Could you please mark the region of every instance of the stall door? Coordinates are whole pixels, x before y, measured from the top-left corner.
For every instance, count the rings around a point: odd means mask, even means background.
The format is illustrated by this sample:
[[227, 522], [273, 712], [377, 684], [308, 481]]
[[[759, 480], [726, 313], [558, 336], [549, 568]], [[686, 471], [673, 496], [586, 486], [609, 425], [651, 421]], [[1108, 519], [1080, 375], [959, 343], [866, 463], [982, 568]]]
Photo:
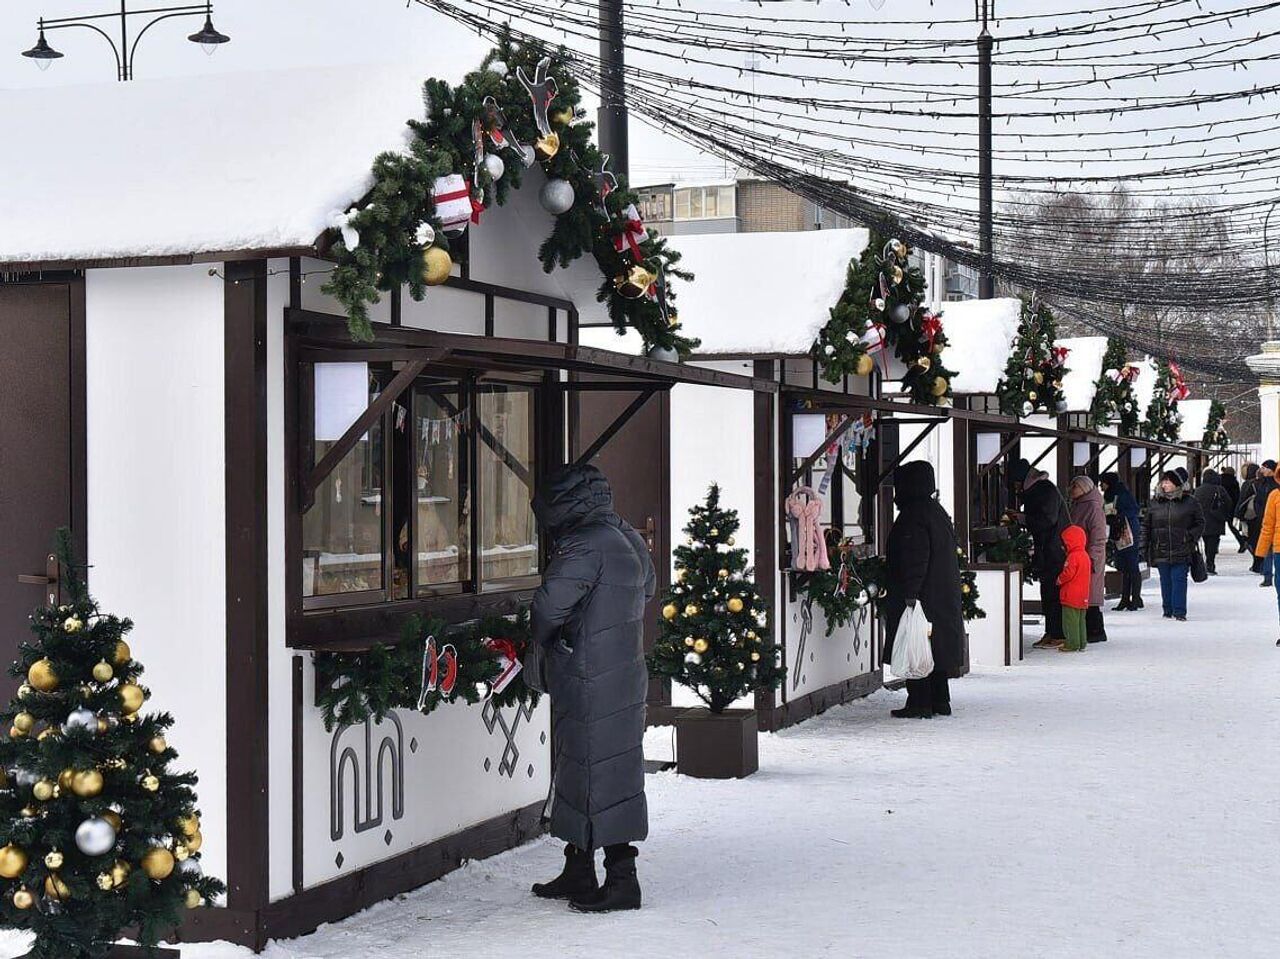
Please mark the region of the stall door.
[[[29, 637], [28, 616], [35, 607], [47, 601], [58, 588], [45, 582], [55, 531], [61, 526], [72, 527], [83, 551], [83, 496], [75, 492], [83, 489], [83, 416], [83, 282], [75, 279], [56, 283], [0, 283], [0, 530], [0, 662], [11, 662], [20, 643]], [[0, 680], [0, 694], [6, 701], [16, 684], [5, 673]]]
[[[665, 392], [654, 395], [606, 445], [592, 461], [608, 477], [613, 490], [617, 511], [645, 537], [658, 574], [658, 594], [646, 610], [645, 629], [645, 650], [651, 649], [658, 635], [659, 600], [669, 585], [669, 558], [668, 530], [670, 449], [669, 440], [669, 396]], [[634, 390], [613, 392], [582, 392], [576, 398], [576, 428], [572, 437], [571, 450], [574, 458], [592, 443], [636, 397]], [[669, 683], [655, 679], [651, 684], [649, 702], [657, 705], [670, 703]]]

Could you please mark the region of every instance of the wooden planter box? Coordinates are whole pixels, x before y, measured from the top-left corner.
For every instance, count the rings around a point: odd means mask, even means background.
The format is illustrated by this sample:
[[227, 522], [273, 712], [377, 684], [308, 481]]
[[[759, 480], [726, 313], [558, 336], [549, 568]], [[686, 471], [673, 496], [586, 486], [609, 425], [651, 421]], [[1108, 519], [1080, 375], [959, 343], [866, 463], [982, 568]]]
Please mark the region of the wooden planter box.
[[[115, 945], [106, 955], [103, 959], [180, 959], [180, 953], [177, 949], [160, 948], [149, 950], [137, 946], [121, 945]], [[31, 953], [23, 955], [17, 959], [30, 959]]]
[[677, 772], [697, 778], [721, 779], [743, 778], [758, 771], [758, 728], [756, 710], [730, 709], [718, 715], [702, 707], [684, 710], [675, 719], [677, 742]]

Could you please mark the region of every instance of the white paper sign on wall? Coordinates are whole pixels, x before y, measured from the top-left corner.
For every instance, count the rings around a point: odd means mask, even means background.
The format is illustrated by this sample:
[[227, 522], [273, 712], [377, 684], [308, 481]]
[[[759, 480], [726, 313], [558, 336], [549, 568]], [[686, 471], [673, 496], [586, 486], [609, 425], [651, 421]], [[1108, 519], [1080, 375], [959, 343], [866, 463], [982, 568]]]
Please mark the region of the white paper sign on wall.
[[976, 450], [977, 460], [980, 465], [987, 465], [995, 459], [1000, 450], [1002, 437], [1000, 433], [977, 433], [976, 438]]
[[1131, 466], [1138, 467], [1144, 464], [1147, 458], [1147, 449], [1142, 447], [1137, 447], [1130, 450], [1130, 458]]
[[804, 460], [821, 447], [827, 435], [825, 414], [800, 414], [792, 417], [792, 454], [794, 458]]
[[359, 362], [325, 362], [315, 364], [314, 383], [315, 411], [315, 440], [323, 442], [333, 442], [339, 440], [345, 432], [369, 406], [369, 379], [368, 364]]
[[1091, 457], [1091, 445], [1087, 442], [1083, 442], [1077, 441], [1073, 443], [1073, 466], [1083, 466], [1088, 463]]

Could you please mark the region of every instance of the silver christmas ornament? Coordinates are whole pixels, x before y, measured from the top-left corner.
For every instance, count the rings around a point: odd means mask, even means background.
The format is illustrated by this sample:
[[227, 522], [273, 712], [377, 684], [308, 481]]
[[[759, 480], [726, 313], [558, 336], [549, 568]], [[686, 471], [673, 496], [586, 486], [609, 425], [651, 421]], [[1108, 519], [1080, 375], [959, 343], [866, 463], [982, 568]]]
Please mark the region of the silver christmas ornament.
[[568, 181], [558, 178], [554, 178], [547, 181], [543, 186], [539, 195], [540, 204], [548, 212], [554, 215], [560, 215], [572, 208], [575, 197], [573, 187]]
[[907, 322], [910, 318], [911, 311], [910, 307], [905, 304], [898, 304], [894, 309], [891, 315], [893, 321], [900, 324]]
[[702, 662], [702, 657], [699, 653], [691, 652], [686, 654], [685, 658], [685, 662], [692, 665], [700, 665]]
[[647, 350], [647, 357], [651, 359], [666, 362], [676, 363], [680, 362], [680, 354], [673, 348], [656, 345]]
[[184, 860], [177, 863], [175, 868], [178, 874], [183, 878], [190, 880], [194, 880], [202, 877], [202, 868], [198, 860], [193, 855]]
[[487, 153], [484, 159], [484, 166], [492, 181], [497, 181], [502, 177], [505, 171], [505, 166], [504, 162], [500, 156], [494, 153]]
[[39, 774], [31, 770], [24, 769], [19, 767], [14, 770], [12, 777], [17, 784], [21, 787], [29, 788], [35, 785], [41, 778]]
[[489, 71], [499, 75], [505, 76], [509, 71], [508, 65], [504, 61], [496, 60], [490, 63], [488, 67]]
[[116, 840], [116, 832], [111, 823], [104, 819], [95, 817], [81, 823], [76, 831], [75, 840], [77, 848], [87, 856], [97, 856], [104, 855], [114, 847]]
[[91, 710], [80, 708], [71, 712], [63, 726], [63, 733], [69, 733], [75, 730], [81, 730], [96, 731], [98, 721], [96, 716]]

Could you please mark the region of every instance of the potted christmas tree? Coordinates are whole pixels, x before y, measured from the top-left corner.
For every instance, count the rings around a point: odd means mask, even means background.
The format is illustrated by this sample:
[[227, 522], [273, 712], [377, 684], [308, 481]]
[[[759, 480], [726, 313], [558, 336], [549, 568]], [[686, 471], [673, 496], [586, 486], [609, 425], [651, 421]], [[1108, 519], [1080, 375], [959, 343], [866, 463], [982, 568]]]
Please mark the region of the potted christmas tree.
[[707, 706], [684, 711], [677, 718], [677, 770], [683, 774], [705, 778], [741, 778], [758, 770], [756, 710], [730, 708], [735, 701], [759, 688], [776, 689], [784, 676], [743, 548], [734, 548], [739, 522], [737, 512], [720, 507], [720, 488], [713, 483], [703, 505], [693, 507], [685, 531], [689, 540], [675, 549], [676, 580], [663, 604], [660, 636], [649, 659], [652, 674], [670, 678], [692, 689]]
[[[203, 875], [199, 860], [202, 838], [192, 775], [169, 768], [176, 755], [164, 736], [173, 722], [169, 715], [141, 713], [148, 691], [138, 683], [143, 667], [134, 659], [125, 638], [133, 623], [99, 611], [70, 559], [68, 535], [61, 531], [59, 549], [67, 604], [40, 608], [30, 618], [36, 641], [24, 644], [10, 672], [24, 681], [1, 719], [10, 732], [0, 742], [0, 924], [36, 933], [30, 959], [100, 959], [105, 956], [178, 954], [151, 948], [179, 923], [183, 909], [203, 907], [225, 890], [221, 882]], [[147, 949], [112, 947], [125, 930]]]

